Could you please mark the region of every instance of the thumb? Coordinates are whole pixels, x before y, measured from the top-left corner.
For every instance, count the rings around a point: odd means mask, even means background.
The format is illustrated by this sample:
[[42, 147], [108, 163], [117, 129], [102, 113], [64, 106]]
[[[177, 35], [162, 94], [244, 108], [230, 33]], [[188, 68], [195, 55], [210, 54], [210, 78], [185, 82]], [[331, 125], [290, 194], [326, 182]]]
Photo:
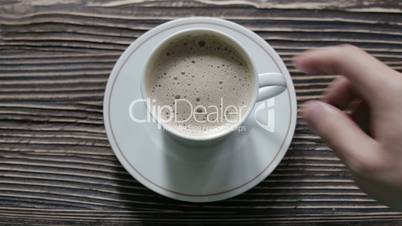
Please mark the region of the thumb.
[[310, 101], [305, 104], [303, 110], [303, 116], [309, 125], [315, 131], [326, 141], [329, 147], [336, 151], [340, 158], [344, 160], [345, 164], [349, 166], [352, 170], [359, 171], [369, 168], [374, 165], [376, 160], [378, 159], [379, 147], [376, 141], [363, 132], [345, 113], [329, 104], [319, 101]]

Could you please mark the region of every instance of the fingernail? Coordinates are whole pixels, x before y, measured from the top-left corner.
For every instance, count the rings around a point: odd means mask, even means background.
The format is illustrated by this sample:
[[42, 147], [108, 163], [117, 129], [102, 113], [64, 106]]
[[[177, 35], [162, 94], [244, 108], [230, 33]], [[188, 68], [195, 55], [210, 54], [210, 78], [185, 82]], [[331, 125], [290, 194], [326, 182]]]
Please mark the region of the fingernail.
[[326, 107], [322, 102], [318, 101], [310, 101], [306, 103], [305, 102], [302, 112], [303, 117], [307, 122], [308, 124], [315, 132], [316, 128], [316, 124], [320, 119], [321, 118]]
[[298, 55], [293, 58], [293, 62], [296, 68], [298, 68], [300, 70], [305, 73], [309, 73], [309, 70], [303, 62], [304, 55], [303, 54], [299, 54], [301, 55]]
[[302, 55], [300, 54], [301, 55], [294, 56], [293, 59], [292, 59], [295, 66], [295, 67], [300, 69], [301, 67], [301, 61]]

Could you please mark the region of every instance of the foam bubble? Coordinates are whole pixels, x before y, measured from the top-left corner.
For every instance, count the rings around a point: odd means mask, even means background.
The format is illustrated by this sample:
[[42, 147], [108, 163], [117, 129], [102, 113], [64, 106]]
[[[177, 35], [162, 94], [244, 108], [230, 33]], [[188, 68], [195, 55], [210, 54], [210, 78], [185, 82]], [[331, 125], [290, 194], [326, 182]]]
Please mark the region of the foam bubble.
[[204, 47], [206, 43], [204, 40], [200, 40], [198, 43], [198, 44], [200, 47]]

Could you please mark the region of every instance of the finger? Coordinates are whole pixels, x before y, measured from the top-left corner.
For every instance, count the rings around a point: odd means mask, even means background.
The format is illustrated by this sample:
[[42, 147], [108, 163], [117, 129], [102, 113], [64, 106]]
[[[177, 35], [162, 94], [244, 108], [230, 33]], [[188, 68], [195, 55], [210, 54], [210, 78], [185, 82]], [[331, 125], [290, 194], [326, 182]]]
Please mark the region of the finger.
[[308, 73], [321, 73], [342, 75], [349, 79], [356, 89], [357, 92], [367, 101], [380, 96], [384, 96], [383, 91], [388, 82], [391, 82], [388, 76], [396, 76], [396, 72], [378, 60], [359, 48], [349, 45], [344, 45], [340, 46], [328, 47], [307, 51], [295, 58], [295, 63], [298, 68]]
[[338, 109], [330, 105], [320, 101], [312, 101], [305, 104], [303, 111], [303, 116], [307, 122], [327, 143], [333, 150], [335, 150], [348, 166], [357, 171], [373, 164], [377, 161], [379, 152], [379, 147], [378, 143], [366, 134], [344, 113]]
[[344, 110], [348, 107], [350, 102], [357, 98], [356, 93], [355, 93], [351, 83], [347, 79], [342, 76], [338, 76], [330, 85], [328, 89], [326, 91], [323, 98], [323, 101], [328, 103], [341, 109]]

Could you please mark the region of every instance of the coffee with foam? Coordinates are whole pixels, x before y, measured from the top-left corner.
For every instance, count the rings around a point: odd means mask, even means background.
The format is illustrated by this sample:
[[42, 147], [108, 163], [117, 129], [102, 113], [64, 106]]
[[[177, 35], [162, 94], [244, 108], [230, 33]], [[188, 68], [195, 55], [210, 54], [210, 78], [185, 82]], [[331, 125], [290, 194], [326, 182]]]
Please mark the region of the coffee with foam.
[[254, 93], [254, 81], [250, 64], [231, 42], [213, 33], [199, 32], [184, 35], [167, 42], [153, 55], [149, 69], [146, 76], [146, 91], [151, 100], [153, 112], [165, 126], [180, 133], [193, 137], [206, 137], [234, 128], [251, 107]]

